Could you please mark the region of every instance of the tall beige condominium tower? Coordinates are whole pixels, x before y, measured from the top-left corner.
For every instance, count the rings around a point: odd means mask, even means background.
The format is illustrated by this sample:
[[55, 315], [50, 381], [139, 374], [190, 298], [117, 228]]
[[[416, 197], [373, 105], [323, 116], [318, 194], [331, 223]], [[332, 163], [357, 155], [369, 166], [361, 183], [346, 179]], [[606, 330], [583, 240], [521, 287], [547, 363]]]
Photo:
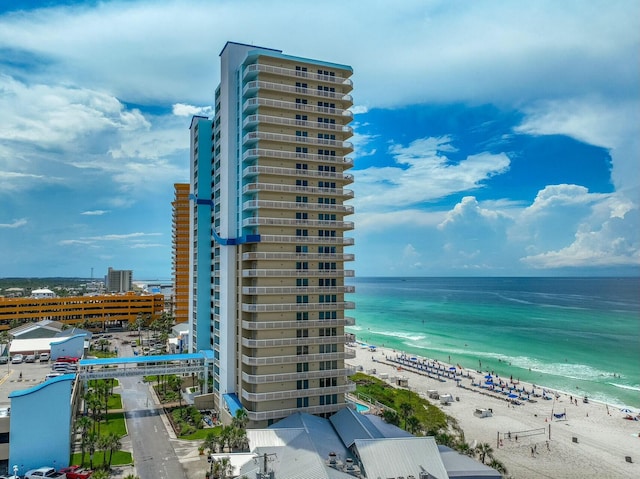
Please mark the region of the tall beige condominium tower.
[[[278, 50], [228, 42], [221, 53], [221, 80], [215, 95], [215, 119], [194, 117], [191, 127], [192, 242], [192, 312], [198, 320], [192, 322], [192, 349], [214, 349], [214, 388], [221, 409], [233, 414], [240, 405], [245, 408], [253, 425], [260, 427], [299, 411], [327, 416], [345, 406], [345, 394], [355, 388], [346, 377], [354, 371], [344, 363], [355, 354], [345, 346], [345, 326], [355, 322], [344, 313], [355, 306], [344, 297], [354, 289], [344, 281], [354, 273], [344, 265], [355, 258], [344, 250], [354, 242], [347, 234], [355, 226], [344, 218], [353, 213], [353, 207], [344, 203], [354, 195], [347, 187], [354, 180], [350, 174], [352, 145], [351, 112], [352, 69], [345, 65], [286, 55]], [[203, 291], [202, 273], [210, 277], [210, 290]], [[209, 163], [202, 161], [206, 148], [213, 152]], [[210, 198], [203, 197], [211, 184]]]
[[190, 210], [189, 205], [189, 197], [190, 185], [177, 183], [174, 186], [174, 200], [172, 203], [172, 243], [173, 247], [172, 256], [173, 290], [173, 301], [172, 310], [176, 323], [188, 322], [189, 304], [189, 231], [190, 225], [189, 214]]

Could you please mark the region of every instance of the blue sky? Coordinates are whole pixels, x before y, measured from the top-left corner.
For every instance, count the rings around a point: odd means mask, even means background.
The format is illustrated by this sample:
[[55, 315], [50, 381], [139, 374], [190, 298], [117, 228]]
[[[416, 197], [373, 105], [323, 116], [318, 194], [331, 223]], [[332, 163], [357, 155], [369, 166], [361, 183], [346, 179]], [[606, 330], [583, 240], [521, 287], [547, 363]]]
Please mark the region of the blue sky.
[[133, 270], [137, 279], [171, 278], [171, 205], [174, 182], [188, 182], [188, 129], [191, 114], [210, 115], [219, 73], [218, 55], [227, 40], [281, 49], [284, 53], [348, 64], [354, 68], [354, 206], [356, 270], [357, 276], [640, 275], [640, 63], [640, 3], [634, 0], [595, 1], [369, 1], [365, 10], [360, 2], [236, 1], [31, 1], [0, 2], [0, 276], [87, 276], [103, 277], [108, 267]]

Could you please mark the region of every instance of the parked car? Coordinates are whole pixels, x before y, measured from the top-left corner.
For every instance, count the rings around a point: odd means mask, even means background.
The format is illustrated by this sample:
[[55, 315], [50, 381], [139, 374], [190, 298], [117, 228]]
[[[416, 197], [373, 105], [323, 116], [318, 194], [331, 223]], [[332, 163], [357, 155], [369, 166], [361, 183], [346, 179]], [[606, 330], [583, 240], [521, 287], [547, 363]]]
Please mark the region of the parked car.
[[79, 358], [75, 357], [64, 356], [57, 358], [57, 362], [73, 363], [77, 363], [79, 360]]
[[24, 360], [24, 356], [21, 354], [14, 354], [16, 355], [12, 356], [11, 361], [12, 364], [19, 364], [23, 362]]
[[54, 372], [47, 374], [45, 377], [45, 381], [59, 376], [61, 376], [65, 373], [59, 372]]
[[54, 468], [50, 467], [41, 467], [41, 468], [30, 470], [25, 474], [24, 479], [44, 479], [42, 478], [51, 479], [66, 479], [65, 473], [57, 472]]
[[77, 465], [71, 465], [73, 466], [66, 467], [59, 470], [59, 472], [66, 474], [66, 479], [88, 479], [92, 474], [94, 470], [83, 468]]
[[52, 365], [52, 371], [64, 373], [73, 373], [77, 372], [77, 366], [74, 364], [57, 362]]
[[35, 363], [36, 357], [34, 354], [30, 354], [32, 355], [28, 355], [24, 358], [24, 362], [27, 363]]
[[9, 360], [10, 359], [6, 356], [0, 356], [0, 364], [7, 364]]
[[45, 352], [46, 353], [40, 353], [39, 357], [39, 361], [41, 362], [45, 362], [49, 361], [50, 357], [50, 354]]

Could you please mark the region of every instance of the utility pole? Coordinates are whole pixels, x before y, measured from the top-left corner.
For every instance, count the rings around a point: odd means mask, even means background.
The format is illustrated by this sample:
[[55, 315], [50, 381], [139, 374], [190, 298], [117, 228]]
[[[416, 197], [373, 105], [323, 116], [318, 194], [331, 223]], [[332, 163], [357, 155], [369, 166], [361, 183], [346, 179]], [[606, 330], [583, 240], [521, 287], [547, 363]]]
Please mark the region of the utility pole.
[[[271, 461], [275, 460], [276, 454], [277, 453], [264, 453], [262, 457], [263, 461], [263, 462], [260, 474], [260, 479], [267, 479], [269, 478], [268, 469], [267, 465], [269, 461]], [[273, 457], [273, 459], [270, 458]]]

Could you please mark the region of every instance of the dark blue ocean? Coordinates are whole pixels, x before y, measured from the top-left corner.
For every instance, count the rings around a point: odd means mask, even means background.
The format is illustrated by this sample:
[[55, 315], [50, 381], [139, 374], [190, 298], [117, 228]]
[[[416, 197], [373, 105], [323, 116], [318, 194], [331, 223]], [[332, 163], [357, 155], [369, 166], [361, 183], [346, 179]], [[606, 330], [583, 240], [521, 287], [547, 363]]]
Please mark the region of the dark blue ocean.
[[347, 328], [361, 341], [472, 368], [490, 371], [577, 395], [587, 395], [590, 399], [640, 409], [640, 278], [356, 278], [349, 283], [356, 285], [356, 293], [348, 296], [348, 300], [355, 301], [356, 310], [348, 313], [356, 317], [356, 326]]

